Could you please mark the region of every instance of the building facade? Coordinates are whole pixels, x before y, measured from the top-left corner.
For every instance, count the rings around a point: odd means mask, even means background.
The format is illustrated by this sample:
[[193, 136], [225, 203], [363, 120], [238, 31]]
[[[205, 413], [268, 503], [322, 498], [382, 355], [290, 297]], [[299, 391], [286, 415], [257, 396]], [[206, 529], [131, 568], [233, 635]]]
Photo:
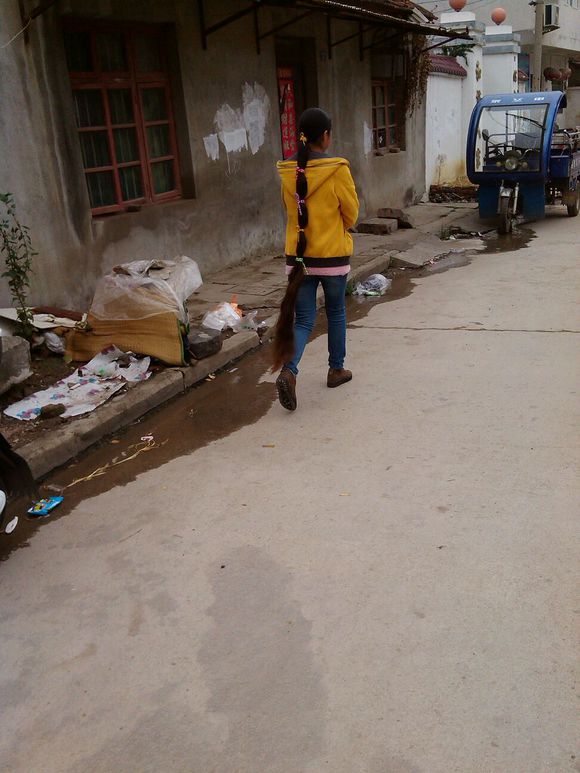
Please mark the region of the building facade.
[[[0, 11], [0, 191], [13, 193], [21, 221], [29, 226], [36, 252], [31, 302], [81, 308], [89, 302], [97, 279], [117, 263], [146, 258], [170, 258], [184, 253], [197, 260], [204, 274], [260, 253], [283, 249], [283, 221], [275, 163], [295, 151], [297, 119], [302, 108], [318, 104], [331, 114], [334, 124], [334, 152], [350, 159], [360, 195], [362, 216], [374, 214], [378, 207], [408, 204], [423, 196], [425, 181], [425, 109], [407, 110], [403, 99], [408, 45], [413, 36], [429, 31], [433, 22], [408, 0], [344, 3], [327, 1], [273, 3], [242, 0], [59, 0], [39, 5], [37, 0], [5, 0]], [[0, 282], [0, 304], [9, 304], [8, 287]]]

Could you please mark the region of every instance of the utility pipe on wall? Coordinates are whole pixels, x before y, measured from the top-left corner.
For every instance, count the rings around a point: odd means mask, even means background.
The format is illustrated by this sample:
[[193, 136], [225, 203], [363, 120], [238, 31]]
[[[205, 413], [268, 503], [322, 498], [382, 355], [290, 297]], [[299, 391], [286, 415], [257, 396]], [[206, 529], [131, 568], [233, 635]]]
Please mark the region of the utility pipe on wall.
[[535, 0], [535, 24], [534, 43], [532, 65], [532, 91], [542, 91], [542, 54], [545, 4], [545, 0]]

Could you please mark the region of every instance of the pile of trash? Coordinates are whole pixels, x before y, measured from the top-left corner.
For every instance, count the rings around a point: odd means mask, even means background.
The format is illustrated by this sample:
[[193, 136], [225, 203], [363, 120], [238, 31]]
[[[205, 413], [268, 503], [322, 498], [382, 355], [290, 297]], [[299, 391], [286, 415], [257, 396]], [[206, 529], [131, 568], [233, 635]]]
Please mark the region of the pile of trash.
[[24, 421], [60, 416], [66, 418], [82, 415], [92, 411], [107, 400], [127, 383], [143, 381], [151, 376], [149, 370], [150, 358], [137, 359], [134, 355], [124, 353], [114, 346], [110, 346], [81, 368], [77, 369], [68, 377], [57, 382], [47, 389], [39, 391], [11, 405], [3, 411], [6, 416]]
[[85, 361], [99, 353], [106, 345], [113, 344], [124, 350], [151, 356], [169, 365], [183, 365], [186, 361], [186, 346], [189, 321], [186, 302], [190, 295], [202, 286], [203, 281], [197, 263], [185, 255], [172, 261], [164, 260], [136, 261], [117, 266], [98, 283], [84, 328], [77, 327], [67, 340], [67, 353], [72, 360]]

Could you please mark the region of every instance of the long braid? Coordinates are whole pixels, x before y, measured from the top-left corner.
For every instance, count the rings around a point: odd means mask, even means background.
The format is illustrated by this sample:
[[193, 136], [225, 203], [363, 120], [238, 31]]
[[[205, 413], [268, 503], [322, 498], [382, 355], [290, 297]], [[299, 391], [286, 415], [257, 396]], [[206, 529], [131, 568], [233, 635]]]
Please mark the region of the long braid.
[[294, 321], [296, 301], [299, 288], [302, 281], [307, 272], [304, 263], [304, 257], [307, 246], [305, 229], [308, 224], [308, 211], [306, 201], [308, 190], [308, 185], [305, 171], [310, 157], [310, 146], [305, 134], [301, 132], [298, 146], [296, 176], [296, 196], [298, 212], [298, 234], [296, 252], [296, 261], [289, 276], [286, 291], [280, 307], [280, 312], [276, 327], [273, 346], [273, 360], [272, 371], [278, 371], [294, 354], [295, 347], [294, 332]]

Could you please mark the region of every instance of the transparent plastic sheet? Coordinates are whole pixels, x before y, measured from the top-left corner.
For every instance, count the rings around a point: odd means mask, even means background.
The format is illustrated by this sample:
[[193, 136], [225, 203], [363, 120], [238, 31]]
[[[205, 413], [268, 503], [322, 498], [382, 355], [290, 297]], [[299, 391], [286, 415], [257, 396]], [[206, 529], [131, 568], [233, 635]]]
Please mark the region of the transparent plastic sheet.
[[202, 320], [202, 327], [220, 331], [230, 328], [237, 330], [242, 320], [241, 315], [231, 303], [226, 302], [222, 302], [213, 310], [205, 314]]
[[91, 307], [91, 315], [104, 320], [137, 320], [168, 312], [174, 313], [181, 321], [187, 324], [188, 318], [185, 302], [191, 294], [201, 287], [203, 282], [198, 265], [195, 261], [184, 255], [172, 261], [161, 260], [149, 261], [135, 261], [115, 267], [112, 272], [101, 279], [97, 286]]
[[380, 296], [386, 293], [392, 284], [392, 280], [380, 274], [373, 274], [364, 281], [358, 284], [354, 290], [352, 295], [371, 296]]

